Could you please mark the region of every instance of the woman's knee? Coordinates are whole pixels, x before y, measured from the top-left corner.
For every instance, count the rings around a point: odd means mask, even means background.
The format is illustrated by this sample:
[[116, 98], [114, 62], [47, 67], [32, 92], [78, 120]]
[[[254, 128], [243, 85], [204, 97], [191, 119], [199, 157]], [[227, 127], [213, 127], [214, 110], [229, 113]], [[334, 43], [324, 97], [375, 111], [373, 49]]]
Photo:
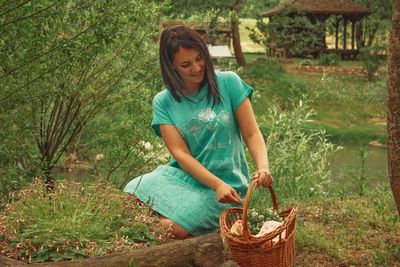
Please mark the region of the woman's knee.
[[160, 222], [163, 226], [168, 227], [168, 230], [171, 235], [176, 239], [185, 239], [191, 237], [191, 235], [186, 230], [176, 223], [171, 220], [167, 218], [164, 217], [160, 219]]

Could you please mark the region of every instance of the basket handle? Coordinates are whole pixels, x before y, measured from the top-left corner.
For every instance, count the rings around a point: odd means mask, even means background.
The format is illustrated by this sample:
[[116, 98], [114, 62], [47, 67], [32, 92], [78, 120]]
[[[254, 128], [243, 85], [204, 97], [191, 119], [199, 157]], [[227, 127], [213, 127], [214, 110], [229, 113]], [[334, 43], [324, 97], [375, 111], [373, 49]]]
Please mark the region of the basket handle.
[[[243, 205], [243, 212], [242, 217], [243, 233], [244, 237], [248, 238], [250, 237], [250, 233], [248, 229], [247, 216], [247, 214], [251, 193], [256, 185], [258, 180], [254, 179], [250, 182], [250, 184], [246, 193], [246, 194]], [[278, 204], [276, 198], [275, 193], [271, 185], [270, 187], [269, 185], [268, 189], [270, 193], [274, 210], [278, 210]]]

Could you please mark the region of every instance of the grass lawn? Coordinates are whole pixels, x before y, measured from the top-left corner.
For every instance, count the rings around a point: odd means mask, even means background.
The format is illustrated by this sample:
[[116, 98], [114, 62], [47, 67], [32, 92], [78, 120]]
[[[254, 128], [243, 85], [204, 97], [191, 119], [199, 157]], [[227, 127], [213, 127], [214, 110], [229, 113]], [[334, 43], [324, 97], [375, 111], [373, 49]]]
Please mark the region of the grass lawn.
[[386, 128], [385, 124], [386, 114], [386, 82], [383, 78], [373, 82], [368, 82], [362, 77], [318, 73], [302, 74], [285, 72], [281, 63], [269, 60], [261, 53], [247, 53], [246, 57], [248, 65], [240, 70], [244, 80], [254, 87], [256, 97], [254, 102], [256, 114], [261, 115], [271, 106], [277, 106], [283, 110], [288, 109], [291, 101], [305, 99], [308, 104], [316, 112], [310, 127], [315, 129], [322, 128], [326, 130], [332, 141], [343, 143], [353, 142], [365, 144], [376, 139], [385, 144], [386, 138]]
[[390, 191], [377, 191], [370, 195], [361, 197], [357, 196], [346, 196], [341, 199], [335, 198], [313, 200], [307, 203], [302, 203], [297, 223], [296, 242], [298, 253], [294, 266], [304, 267], [309, 266], [400, 266], [400, 222], [396, 212], [392, 196]]
[[263, 52], [265, 51], [264, 47], [260, 45], [253, 42], [249, 37], [250, 32], [251, 31], [246, 28], [251, 28], [255, 27], [256, 20], [254, 19], [249, 19], [243, 18], [245, 19], [240, 19], [240, 23], [239, 30], [241, 40], [241, 44], [243, 51], [244, 52], [255, 53], [259, 52]]

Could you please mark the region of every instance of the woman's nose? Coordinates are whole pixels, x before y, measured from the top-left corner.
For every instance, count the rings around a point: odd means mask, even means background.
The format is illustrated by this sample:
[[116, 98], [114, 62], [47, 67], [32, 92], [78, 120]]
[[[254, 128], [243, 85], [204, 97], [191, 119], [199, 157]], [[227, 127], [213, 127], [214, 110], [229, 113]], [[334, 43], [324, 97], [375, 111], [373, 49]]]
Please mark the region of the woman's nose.
[[193, 71], [196, 72], [200, 71], [201, 69], [201, 64], [195, 62], [194, 64], [193, 62]]

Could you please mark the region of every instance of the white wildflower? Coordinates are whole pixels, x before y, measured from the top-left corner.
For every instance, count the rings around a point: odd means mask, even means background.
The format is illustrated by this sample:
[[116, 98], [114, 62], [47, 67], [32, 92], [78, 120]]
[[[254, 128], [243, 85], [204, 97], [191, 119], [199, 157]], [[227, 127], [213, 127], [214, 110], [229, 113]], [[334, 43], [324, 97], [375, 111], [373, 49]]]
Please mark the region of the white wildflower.
[[104, 159], [104, 155], [102, 154], [96, 154], [95, 159], [96, 161], [100, 161], [100, 160]]
[[151, 150], [152, 148], [152, 144], [151, 146], [150, 142], [145, 142], [144, 147], [146, 150]]

